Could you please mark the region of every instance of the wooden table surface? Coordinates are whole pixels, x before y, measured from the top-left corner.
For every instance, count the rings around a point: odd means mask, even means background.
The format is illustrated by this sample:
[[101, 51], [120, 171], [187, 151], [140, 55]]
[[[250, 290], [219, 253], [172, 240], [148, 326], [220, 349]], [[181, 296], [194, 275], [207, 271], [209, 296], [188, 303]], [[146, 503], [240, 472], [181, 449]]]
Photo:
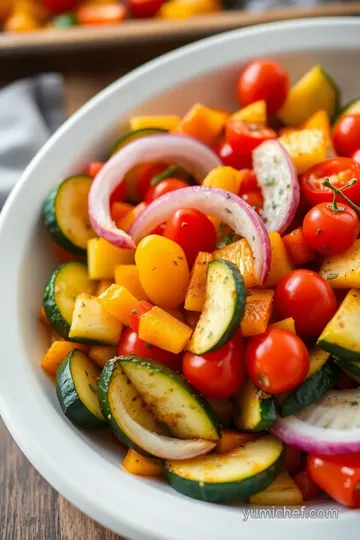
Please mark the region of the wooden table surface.
[[110, 531], [106, 530], [84, 515], [62, 497], [39, 475], [19, 449], [11, 437], [0, 417], [0, 540], [125, 540]]

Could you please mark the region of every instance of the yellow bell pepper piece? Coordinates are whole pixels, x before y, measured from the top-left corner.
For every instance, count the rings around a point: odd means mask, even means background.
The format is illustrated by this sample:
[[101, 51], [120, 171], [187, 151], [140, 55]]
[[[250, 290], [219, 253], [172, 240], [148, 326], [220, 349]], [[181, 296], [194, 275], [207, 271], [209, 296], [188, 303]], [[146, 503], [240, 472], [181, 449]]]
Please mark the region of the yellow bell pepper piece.
[[327, 146], [325, 137], [322, 131], [315, 129], [304, 129], [286, 135], [282, 135], [278, 140], [287, 151], [292, 159], [299, 175], [304, 172], [309, 168], [325, 160], [326, 158]]
[[254, 261], [252, 251], [248, 243], [244, 238], [238, 241], [228, 245], [213, 252], [213, 259], [223, 259], [234, 263], [239, 268], [244, 280], [246, 288], [251, 288], [257, 284], [254, 267]]
[[100, 305], [124, 324], [128, 326], [130, 313], [135, 308], [139, 301], [136, 297], [135, 297], [123, 286], [113, 284], [97, 298]]
[[176, 115], [159, 115], [155, 116], [136, 116], [130, 118], [130, 130], [136, 130], [148, 128], [158, 128], [170, 131], [175, 131], [178, 126], [180, 121], [180, 117]]
[[88, 270], [90, 279], [114, 279], [114, 267], [120, 264], [132, 264], [134, 261], [134, 251], [129, 249], [121, 249], [111, 244], [102, 238], [93, 238], [88, 241], [87, 251], [88, 259]]
[[291, 317], [290, 317], [277, 322], [270, 325], [270, 327], [275, 328], [279, 328], [288, 330], [296, 334], [295, 323], [294, 319]]
[[266, 102], [263, 100], [259, 100], [245, 107], [232, 115], [230, 119], [238, 119], [248, 123], [254, 123], [259, 124], [266, 125], [267, 121], [267, 113]]
[[166, 19], [186, 19], [198, 15], [222, 11], [222, 7], [218, 0], [170, 0], [163, 4], [159, 10], [158, 17]]
[[335, 289], [348, 289], [353, 288], [360, 289], [360, 241], [358, 238], [354, 243], [347, 251], [341, 254], [336, 254], [328, 256], [323, 262], [319, 272], [322, 277], [327, 280], [330, 286]]
[[228, 166], [220, 166], [212, 170], [205, 178], [202, 185], [205, 186], [219, 188], [226, 190], [237, 195], [239, 192], [243, 177], [243, 176], [239, 171]]
[[145, 313], [140, 317], [139, 324], [139, 338], [151, 344], [173, 353], [177, 354], [184, 350], [192, 333], [192, 329], [155, 305], [151, 310]]
[[204, 306], [206, 291], [207, 275], [208, 265], [212, 259], [212, 254], [203, 252], [199, 252], [193, 265], [191, 273], [189, 286], [186, 294], [184, 306], [186, 310], [201, 312]]
[[[226, 120], [226, 116], [223, 112], [210, 108], [198, 103], [191, 107], [191, 108], [181, 120], [177, 129], [177, 132], [191, 136], [207, 145], [212, 145], [224, 129]], [[173, 0], [169, 0], [171, 1], [163, 5], [163, 7], [169, 5]]]
[[302, 493], [294, 481], [286, 471], [282, 471], [266, 489], [255, 494], [250, 497], [249, 502], [250, 504], [263, 505], [279, 505], [283, 506], [300, 505], [303, 503], [303, 498]]
[[338, 91], [334, 83], [329, 76], [318, 64], [305, 74], [289, 91], [286, 102], [278, 114], [283, 123], [289, 126], [297, 126], [309, 119], [311, 115], [320, 110], [325, 110], [331, 119], [336, 111], [338, 98]]
[[320, 110], [315, 113], [300, 126], [300, 129], [316, 129], [321, 131], [324, 135], [326, 141], [326, 145], [327, 151], [326, 153], [327, 157], [331, 157], [335, 155], [334, 146], [333, 147], [332, 137], [331, 124], [329, 116], [327, 112], [323, 110]]
[[134, 296], [140, 301], [145, 300], [149, 300], [141, 284], [138, 270], [136, 265], [117, 265], [114, 270], [115, 278], [115, 283], [124, 287]]
[[124, 459], [122, 464], [125, 469], [131, 474], [142, 476], [158, 476], [164, 473], [164, 467], [160, 459], [148, 457], [138, 453], [135, 450], [129, 449]]
[[293, 270], [293, 268], [288, 258], [287, 251], [284, 243], [279, 233], [275, 232], [269, 233], [269, 238], [271, 246], [271, 263], [270, 272], [267, 280], [265, 286], [268, 287], [272, 287], [276, 285], [279, 281]]
[[272, 308], [274, 292], [273, 290], [258, 290], [254, 289], [249, 291], [246, 300], [245, 312], [240, 325], [242, 336], [247, 337], [262, 334], [266, 329], [270, 319]]
[[106, 346], [95, 346], [91, 347], [88, 354], [91, 360], [92, 360], [101, 368], [103, 368], [107, 361], [115, 357], [116, 355], [116, 347]]
[[79, 349], [85, 352], [89, 350], [88, 346], [81, 344], [63, 340], [59, 341], [54, 341], [49, 348], [46, 353], [41, 362], [41, 366], [48, 374], [55, 375], [58, 368], [61, 363], [68, 354], [74, 349]]
[[95, 296], [99, 296], [113, 284], [113, 281], [111, 280], [100, 280], [98, 284], [98, 286], [96, 290]]

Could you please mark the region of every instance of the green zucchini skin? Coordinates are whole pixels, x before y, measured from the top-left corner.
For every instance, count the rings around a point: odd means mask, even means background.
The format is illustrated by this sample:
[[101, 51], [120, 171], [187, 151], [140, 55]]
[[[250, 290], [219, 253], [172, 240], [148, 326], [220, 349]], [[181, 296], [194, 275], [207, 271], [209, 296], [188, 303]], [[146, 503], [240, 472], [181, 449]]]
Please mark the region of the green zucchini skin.
[[[256, 387], [249, 377], [244, 386], [233, 399], [235, 413], [234, 418], [235, 426], [241, 431], [253, 433], [260, 432], [269, 429], [274, 423], [276, 419], [276, 410], [274, 397], [265, 393]], [[255, 423], [251, 417], [254, 413], [256, 407], [257, 411], [257, 418]]]
[[319, 347], [326, 351], [330, 353], [335, 357], [348, 361], [356, 360], [360, 360], [360, 352], [352, 351], [333, 343], [329, 342], [325, 340], [319, 340], [318, 343]]
[[259, 401], [261, 421], [254, 427], [253, 432], [260, 432], [269, 429], [274, 423], [276, 419], [276, 412], [275, 403], [273, 398], [263, 399]]
[[335, 361], [338, 366], [347, 374], [357, 382], [360, 383], [360, 360], [345, 360], [341, 358], [334, 358]]
[[[156, 373], [173, 381], [187, 393], [191, 399], [195, 399], [209, 420], [212, 429], [211, 440], [218, 440], [220, 437], [221, 426], [216, 414], [207, 400], [200, 395], [188, 382], [183, 375], [154, 360], [151, 360], [133, 355], [116, 357], [116, 360], [121, 364], [119, 365], [133, 364], [138, 367], [148, 370], [150, 369], [153, 373]], [[171, 428], [169, 425], [168, 428], [171, 433]], [[142, 391], [138, 393], [142, 395]]]
[[80, 177], [89, 181], [90, 185], [93, 179], [87, 175], [75, 175], [67, 178], [59, 185], [54, 188], [47, 197], [44, 202], [42, 212], [42, 218], [46, 228], [57, 244], [58, 244], [66, 251], [73, 254], [83, 256], [85, 257], [87, 252], [86, 247], [79, 246], [72, 242], [64, 233], [60, 227], [57, 218], [56, 203], [57, 197], [64, 184]]
[[76, 390], [74, 381], [71, 370], [71, 364], [77, 352], [83, 354], [81, 350], [73, 349], [60, 365], [57, 371], [56, 378], [56, 392], [62, 410], [66, 417], [70, 419], [75, 424], [81, 428], [91, 430], [103, 429], [107, 427], [107, 423], [96, 416], [85, 406]]
[[108, 159], [118, 151], [124, 146], [129, 143], [133, 141], [143, 137], [148, 136], [159, 134], [168, 133], [168, 131], [164, 129], [160, 128], [155, 128], [147, 127], [149, 128], [144, 128], [136, 130], [130, 130], [121, 135], [114, 144], [109, 154]]
[[[46, 316], [53, 330], [55, 330], [62, 338], [69, 340], [69, 334], [71, 322], [66, 320], [61, 312], [56, 299], [56, 291], [57, 283], [61, 278], [61, 273], [66, 269], [71, 269], [72, 264], [79, 269], [83, 269], [85, 275], [87, 272], [87, 268], [82, 262], [67, 262], [59, 266], [50, 277], [44, 289], [43, 301], [43, 305]], [[90, 287], [95, 288], [94, 283]], [[73, 339], [72, 341], [77, 341]]]
[[293, 415], [318, 400], [330, 389], [335, 385], [339, 371], [335, 363], [330, 359], [316, 372], [310, 378], [305, 381], [297, 388], [288, 395], [278, 405], [279, 412], [282, 417]]
[[331, 120], [335, 120], [339, 113], [340, 106], [341, 100], [341, 92], [339, 87], [331, 76], [321, 67], [320, 68], [320, 69], [323, 75], [327, 80], [332, 87], [334, 91], [335, 97], [335, 108], [333, 116]]
[[[208, 268], [208, 272], [206, 298], [204, 307], [198, 323], [190, 340], [187, 349], [194, 354], [203, 354], [215, 351], [230, 341], [238, 330], [245, 311], [246, 299], [246, 291], [243, 278], [237, 266], [232, 262], [221, 259], [217, 259], [209, 263]], [[225, 312], [223, 318], [219, 312], [216, 318], [212, 317], [212, 306], [221, 304], [221, 300], [227, 291], [229, 278], [231, 279], [233, 290], [230, 296], [232, 301], [230, 319]], [[221, 283], [218, 281], [210, 287], [213, 289], [209, 291], [209, 283], [212, 273], [215, 273], [217, 268], [226, 275]], [[211, 301], [211, 295], [219, 294], [219, 298]], [[223, 288], [222, 294], [220, 286]]]
[[165, 466], [165, 473], [168, 481], [172, 488], [184, 495], [192, 498], [206, 502], [220, 503], [234, 501], [234, 500], [243, 501], [248, 500], [250, 496], [267, 488], [279, 473], [283, 467], [284, 451], [282, 451], [278, 458], [266, 469], [250, 477], [238, 482], [201, 482], [182, 477], [176, 474], [167, 462]]
[[358, 113], [360, 113], [360, 98], [355, 98], [346, 104], [340, 109], [339, 107], [338, 109], [338, 113], [335, 117], [333, 123], [336, 124], [339, 119], [343, 116], [347, 114]]
[[115, 369], [118, 369], [117, 358], [110, 360], [105, 364], [98, 381], [98, 393], [100, 408], [105, 419], [107, 421], [116, 437], [124, 444], [128, 447], [144, 455], [151, 456], [142, 449], [129, 438], [120, 428], [117, 423], [113, 418], [108, 396], [109, 386]]

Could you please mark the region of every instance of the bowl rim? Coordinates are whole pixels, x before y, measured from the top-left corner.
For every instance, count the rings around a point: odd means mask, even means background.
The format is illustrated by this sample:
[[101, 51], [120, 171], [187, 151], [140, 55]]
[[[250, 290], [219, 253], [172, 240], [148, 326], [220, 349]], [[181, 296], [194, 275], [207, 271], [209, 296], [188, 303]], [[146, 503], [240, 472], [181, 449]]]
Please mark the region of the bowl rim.
[[[14, 289], [4, 290], [10, 273], [5, 263], [0, 268], [0, 280], [4, 294], [0, 309], [0, 333], [5, 351], [14, 351], [12, 367], [2, 360], [3, 374], [0, 378], [0, 412], [6, 425], [19, 447], [42, 476], [62, 495], [85, 513], [106, 527], [136, 540], [187, 540], [191, 538], [213, 540], [225, 535], [228, 540], [239, 538], [237, 528], [242, 521], [247, 540], [255, 540], [267, 530], [260, 519], [243, 522], [240, 511], [231, 507], [217, 506], [192, 500], [175, 493], [169, 494], [157, 489], [155, 484], [137, 479], [119, 470], [119, 480], [123, 486], [116, 501], [111, 501], [107, 495], [99, 498], [99, 488], [102, 484], [115, 489], [114, 467], [93, 449], [85, 450], [87, 446], [81, 433], [77, 434], [66, 421], [61, 420], [61, 438], [56, 431], [56, 418], [51, 410], [41, 410], [45, 395], [26, 361], [26, 349], [20, 339], [14, 344], [14, 330], [11, 325], [19, 316], [19, 310], [14, 301]], [[137, 102], [141, 103], [160, 92], [168, 78], [173, 85], [249, 57], [262, 55], [266, 38], [266, 56], [281, 52], [302, 51], [314, 49], [330, 50], [335, 48], [331, 36], [336, 36], [336, 50], [355, 49], [360, 31], [360, 17], [333, 17], [272, 23], [223, 33], [186, 46], [151, 61], [115, 82], [92, 99], [70, 118], [48, 141], [27, 168], [6, 202], [0, 216], [0, 253], [8, 250], [16, 228], [16, 209], [25, 188], [29, 191], [29, 185], [35, 178], [38, 167], [55, 152], [57, 145], [106, 102], [115, 95], [137, 84]], [[340, 533], [346, 531], [350, 539], [348, 525], [360, 516], [344, 508], [339, 520], [312, 519], [310, 530], [308, 520], [298, 520], [298, 527], [291, 530], [294, 540], [302, 538], [304, 534], [326, 534], [328, 539], [337, 539]], [[292, 518], [276, 520], [277, 540], [287, 540]], [[19, 404], [14, 397], [14, 387], [18, 395], [28, 392], [28, 402]], [[71, 441], [71, 449], [64, 445], [64, 438]], [[23, 253], [16, 258], [16, 264], [20, 266]], [[81, 457], [74, 464], [71, 459], [76, 455]], [[146, 79], [153, 70], [156, 76]], [[236, 46], [239, 52], [235, 54], [231, 49]], [[18, 364], [22, 369], [21, 373], [15, 369]], [[88, 477], [94, 467], [94, 476]], [[62, 441], [61, 452], [57, 451]]]

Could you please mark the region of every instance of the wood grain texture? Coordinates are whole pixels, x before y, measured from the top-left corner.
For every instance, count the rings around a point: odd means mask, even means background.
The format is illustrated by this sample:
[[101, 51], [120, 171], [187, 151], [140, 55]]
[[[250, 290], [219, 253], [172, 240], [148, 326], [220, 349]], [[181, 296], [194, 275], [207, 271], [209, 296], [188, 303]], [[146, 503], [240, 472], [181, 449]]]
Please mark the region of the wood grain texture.
[[124, 540], [114, 533], [103, 528], [80, 512], [62, 497], [38, 474], [18, 448], [0, 418], [0, 540]]

